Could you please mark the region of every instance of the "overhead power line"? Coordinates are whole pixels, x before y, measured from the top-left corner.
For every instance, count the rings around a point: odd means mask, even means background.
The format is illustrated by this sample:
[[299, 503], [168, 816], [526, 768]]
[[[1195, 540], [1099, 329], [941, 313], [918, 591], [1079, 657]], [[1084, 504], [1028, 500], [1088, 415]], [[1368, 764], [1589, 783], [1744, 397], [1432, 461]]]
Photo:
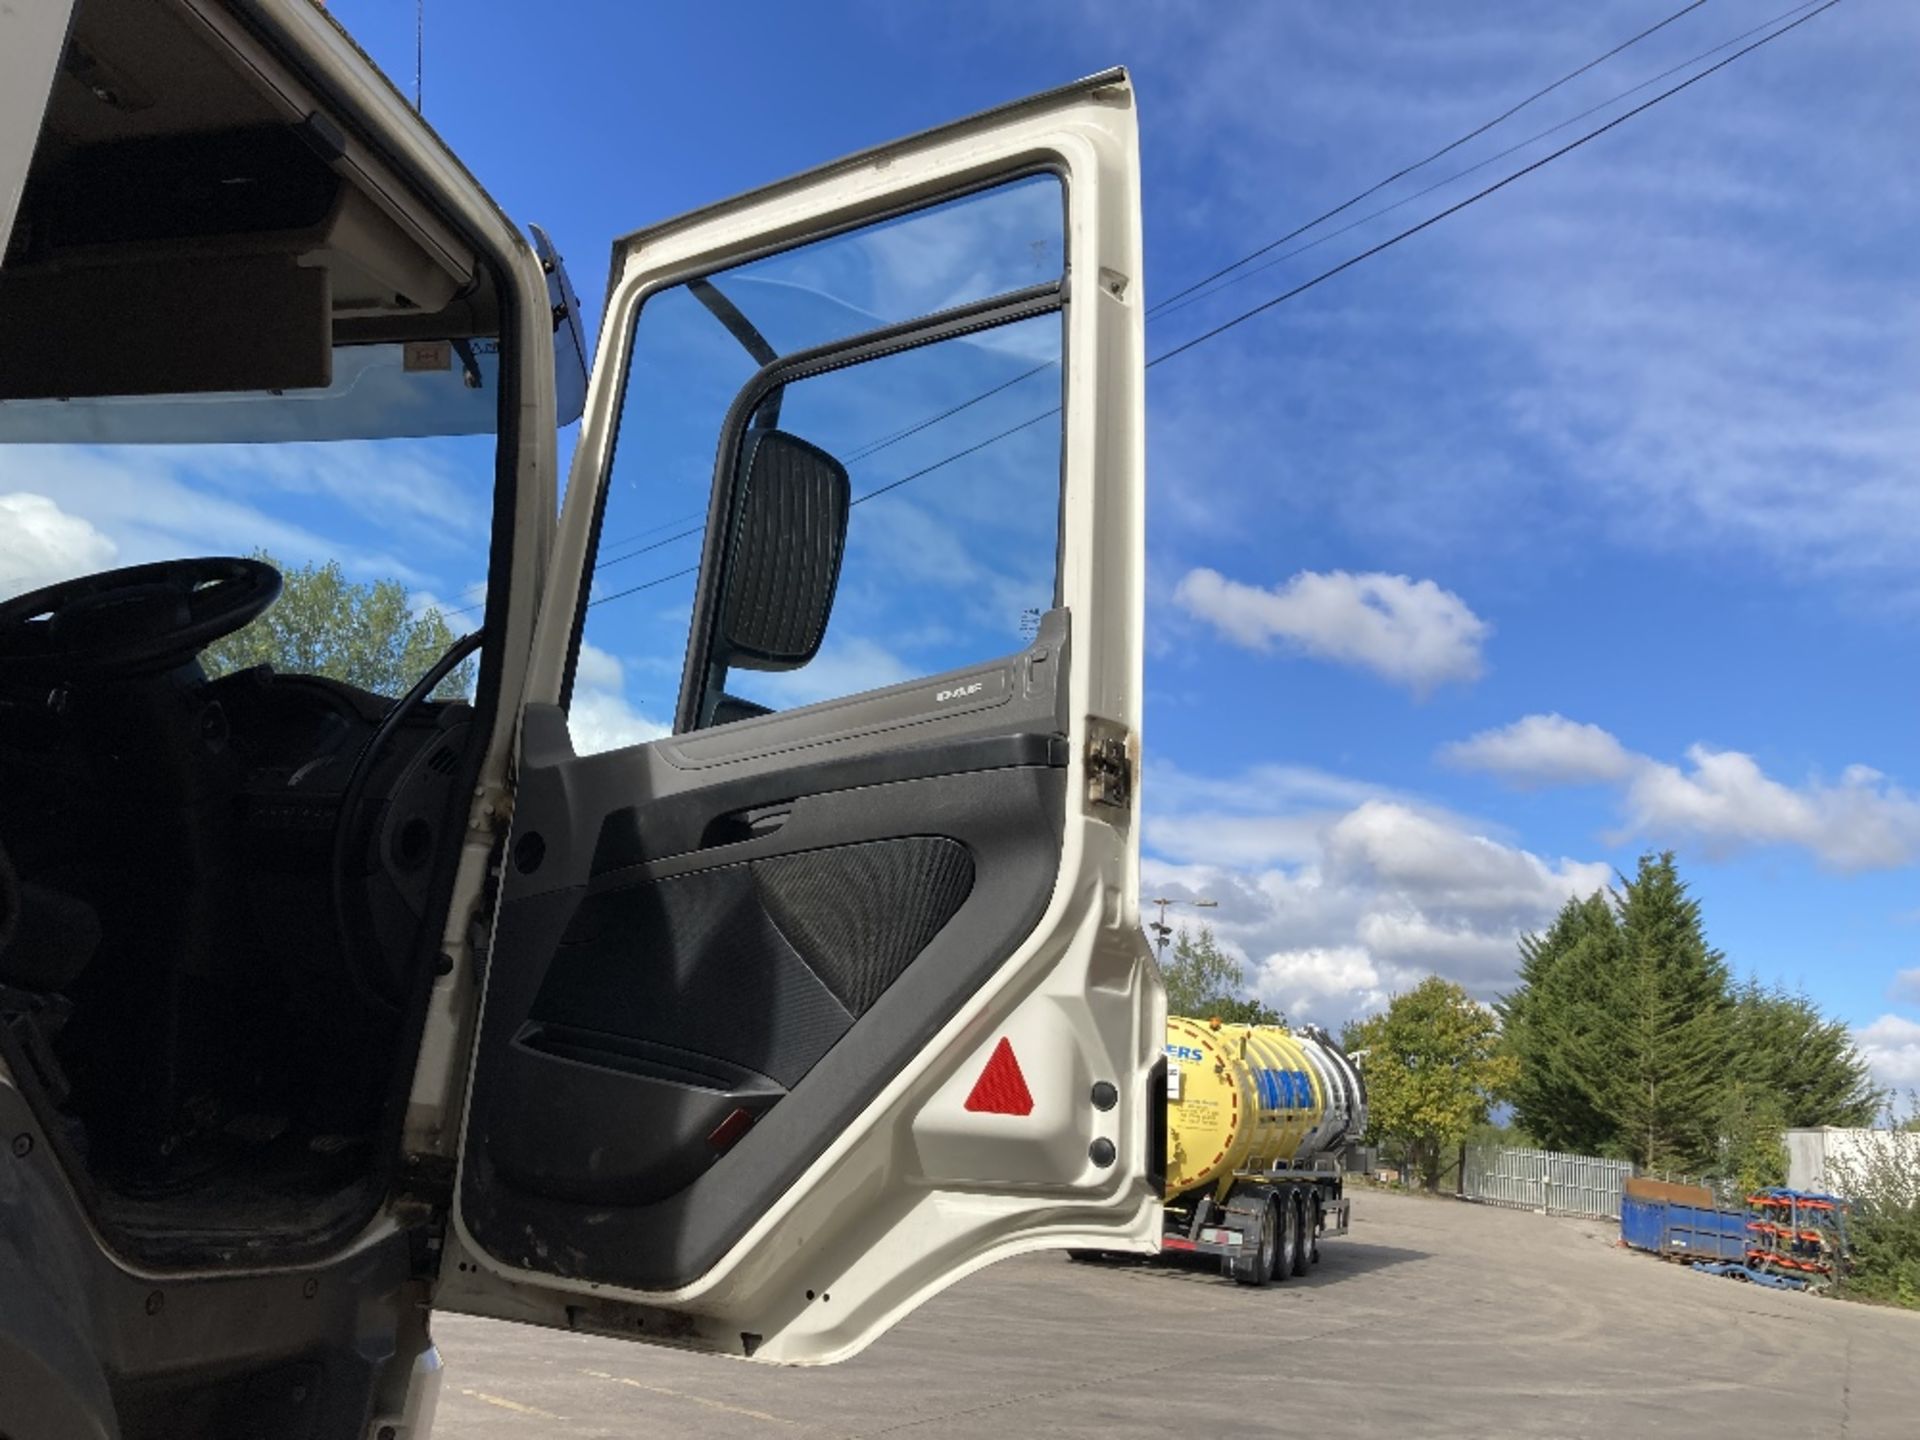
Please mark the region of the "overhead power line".
[[[1593, 69], [1704, 4], [1705, 0], [1695, 0], [1543, 87], [1419, 161], [1401, 168], [1348, 200], [1217, 271], [1198, 280], [1148, 310], [1150, 317], [1205, 297], [1199, 294], [1214, 282], [1338, 214], [1490, 130], [1577, 77]], [[848, 465], [855, 465], [1058, 365], [1051, 359], [1022, 372], [993, 387], [936, 414], [855, 448], [844, 457]], [[1268, 265], [1291, 257], [1444, 186], [1546, 136], [1694, 62], [1688, 61], [1569, 119], [1438, 183], [1309, 244], [1277, 258]], [[681, 531], [663, 541], [628, 551], [627, 546], [672, 525], [702, 519], [697, 512], [666, 521], [619, 540], [603, 543], [600, 549], [623, 551], [599, 561], [594, 568], [596, 573], [700, 532], [703, 526]], [[1270, 267], [1264, 265], [1227, 282], [1232, 285]], [[1740, 36], [1693, 59], [1697, 60], [1745, 37]], [[1805, 0], [1802, 9], [1816, 0]]]
[[[1691, 60], [1683, 63], [1633, 88], [1594, 108], [1600, 109], [1616, 102], [1626, 94], [1630, 94], [1658, 80], [1703, 58], [1754, 34], [1761, 29], [1769, 31], [1708, 67], [1694, 74], [1606, 122], [1582, 134], [1575, 139], [1453, 204], [1420, 221], [1397, 232], [1393, 235], [1362, 251], [1318, 273], [1307, 280], [1269, 299], [1240, 312], [1217, 325], [1150, 358], [1146, 363], [1145, 368], [1152, 369], [1189, 352], [1228, 332], [1249, 320], [1274, 308], [1316, 287], [1322, 283], [1358, 265], [1368, 259], [1431, 227], [1507, 187], [1511, 184], [1594, 140], [1639, 115], [1696, 84], [1700, 81], [1730, 65], [1756, 50], [1776, 40], [1840, 3], [1840, 0], [1828, 0], [1815, 4], [1813, 0], [1807, 0], [1807, 4], [1797, 6], [1763, 25], [1748, 31], [1705, 52]], [[935, 472], [961, 459], [965, 458], [1031, 427], [1059, 413], [1061, 407], [1053, 406], [999, 432], [885, 484], [864, 493], [853, 500], [852, 504], [857, 505], [899, 488], [913, 481]], [[884, 437], [864, 448], [857, 454], [857, 458], [865, 458], [898, 439], [904, 438], [908, 435], [923, 430], [932, 424], [956, 414], [974, 404], [1006, 389], [1021, 380], [1049, 367], [1053, 362], [1048, 363], [1020, 375], [985, 393], [915, 425], [890, 437]], [[610, 602], [673, 580], [697, 573], [699, 566], [695, 565], [591, 601], [588, 608]], [[678, 539], [685, 538], [689, 534], [698, 533], [698, 529], [670, 537], [658, 544], [665, 544]], [[1768, 26], [1777, 24], [1779, 20], [1798, 14], [1798, 17], [1776, 29], [1768, 30]], [[1273, 247], [1269, 246], [1253, 253], [1246, 259], [1255, 258]], [[1687, 11], [1682, 10], [1661, 23], [1665, 25]], [[1609, 54], [1615, 53], [1634, 41], [1628, 41]], [[1356, 198], [1356, 201], [1381, 187], [1376, 187]], [[1178, 296], [1170, 298], [1164, 305], [1171, 305]], [[1446, 153], [1446, 149], [1434, 153], [1436, 159], [1438, 155]], [[1555, 84], [1560, 84], [1573, 76], [1569, 75]], [[1300, 233], [1312, 225], [1308, 225], [1295, 233]], [[1583, 68], [1589, 70], [1596, 61]], [[1521, 142], [1521, 147], [1534, 141]], [[1565, 122], [1561, 125], [1553, 129], [1564, 128], [1564, 124], [1569, 122]], [[649, 549], [658, 548], [657, 546], [643, 547]], [[1592, 114], [1592, 109], [1582, 114]], [[1482, 127], [1479, 133], [1483, 133], [1486, 127]], [[1532, 140], [1538, 140], [1541, 136], [1535, 136]], [[1693, 4], [1685, 9], [1696, 8]], [[1641, 34], [1653, 33], [1650, 30]], [[1815, 5], [1809, 10], [1808, 5]], [[1516, 105], [1515, 110], [1522, 107]], [[1805, 10], [1804, 14], [1797, 13]], [[1553, 133], [1548, 131], [1541, 134]], [[1464, 171], [1460, 174], [1470, 173]], [[1455, 148], [1450, 146], [1445, 149]]]
[[1148, 309], [1150, 317], [1246, 264], [1348, 210], [1355, 205], [1489, 131], [1537, 101], [1700, 7], [1706, 0], [1695, 0], [1557, 79], [1425, 157], [1398, 170], [1346, 200], [1274, 240], [1202, 278]]
[[1150, 369], [1186, 353], [1269, 310], [1479, 202], [1650, 109], [1837, 5], [1841, 0], [1825, 0], [1818, 7], [1736, 51], [1703, 70], [1490, 185], [1270, 299], [1252, 307], [1148, 360], [1146, 368]]
[[[1178, 306], [1189, 296], [1193, 296], [1252, 261], [1344, 212], [1364, 200], [1494, 128], [1564, 85], [1604, 63], [1703, 5], [1707, 0], [1692, 0], [1678, 10], [1563, 75], [1425, 157], [1392, 173], [1357, 194], [1263, 246], [1196, 281], [1148, 309], [1149, 319]], [[1054, 366], [1058, 362], [1048, 361], [1013, 377], [999, 385], [953, 407], [860, 448], [847, 456], [848, 464], [855, 463], [950, 418], [999, 393]], [[1510, 149], [1472, 168], [1481, 168], [1510, 153]], [[1562, 128], [1593, 112], [1589, 110], [1555, 128]], [[1664, 77], [1656, 76], [1642, 84], [1641, 88]], [[1552, 130], [1533, 137], [1524, 145], [1540, 138]], [[1614, 100], [1634, 92], [1628, 90]], [[1424, 195], [1437, 186], [1418, 193]], [[1368, 219], [1385, 212], [1376, 211]]]
[[695, 565], [632, 586], [615, 593], [589, 601], [586, 607], [588, 609], [650, 589], [677, 579], [696, 574], [700, 567]]
[[[1290, 259], [1296, 257], [1481, 170], [1626, 99], [1817, 4], [1820, 0], [1805, 0], [1766, 21], [1687, 58], [1563, 120], [1393, 202], [1220, 281], [1209, 290], [1193, 285], [1148, 312], [1157, 319], [1198, 303]], [[1234, 263], [1238, 266], [1273, 248], [1269, 245]], [[1309, 226], [1291, 233], [1302, 234]]]

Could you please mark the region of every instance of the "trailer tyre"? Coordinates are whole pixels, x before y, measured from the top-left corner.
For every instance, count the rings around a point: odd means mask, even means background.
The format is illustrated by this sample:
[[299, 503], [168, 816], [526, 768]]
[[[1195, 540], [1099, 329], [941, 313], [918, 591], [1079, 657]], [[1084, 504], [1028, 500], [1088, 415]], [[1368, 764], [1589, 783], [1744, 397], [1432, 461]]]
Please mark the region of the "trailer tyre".
[[1305, 1193], [1295, 1192], [1291, 1206], [1294, 1217], [1295, 1242], [1288, 1256], [1292, 1275], [1304, 1276], [1310, 1268], [1310, 1255], [1313, 1244], [1310, 1203]]
[[1268, 1207], [1277, 1227], [1277, 1241], [1272, 1259], [1272, 1279], [1283, 1282], [1292, 1272], [1292, 1251], [1298, 1240], [1297, 1216], [1283, 1195]]
[[1316, 1196], [1312, 1202], [1309, 1216], [1308, 1241], [1308, 1260], [1310, 1265], [1319, 1263], [1321, 1258], [1319, 1236], [1324, 1220], [1324, 1210], [1321, 1200]]
[[1245, 1253], [1246, 1247], [1229, 1261], [1230, 1272], [1236, 1283], [1252, 1286], [1265, 1286], [1278, 1274], [1279, 1253], [1275, 1206], [1268, 1204], [1261, 1208], [1256, 1244], [1252, 1248], [1252, 1253]]

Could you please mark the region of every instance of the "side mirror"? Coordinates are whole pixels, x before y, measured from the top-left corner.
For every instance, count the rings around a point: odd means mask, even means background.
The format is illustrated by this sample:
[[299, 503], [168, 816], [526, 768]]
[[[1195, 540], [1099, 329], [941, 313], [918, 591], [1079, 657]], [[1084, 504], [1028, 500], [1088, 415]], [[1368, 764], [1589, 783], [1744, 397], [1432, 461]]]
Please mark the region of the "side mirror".
[[744, 435], [713, 657], [717, 664], [770, 672], [801, 668], [815, 657], [823, 641], [837, 589], [850, 513], [850, 481], [845, 467], [829, 453], [778, 429], [756, 429]]

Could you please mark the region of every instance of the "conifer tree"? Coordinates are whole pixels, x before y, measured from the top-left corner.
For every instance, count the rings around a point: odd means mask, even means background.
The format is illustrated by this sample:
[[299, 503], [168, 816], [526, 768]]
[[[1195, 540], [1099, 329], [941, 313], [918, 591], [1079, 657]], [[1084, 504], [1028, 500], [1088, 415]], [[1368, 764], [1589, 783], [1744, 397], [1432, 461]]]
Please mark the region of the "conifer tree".
[[1522, 937], [1519, 987], [1498, 1002], [1506, 1044], [1519, 1066], [1513, 1089], [1514, 1123], [1545, 1148], [1591, 1153], [1612, 1149], [1618, 1128], [1617, 1119], [1605, 1109], [1601, 1071], [1609, 1061], [1601, 1042], [1610, 1029], [1619, 976], [1620, 930], [1607, 892], [1599, 890], [1584, 899], [1569, 899], [1545, 934]]
[[1620, 1123], [1615, 1148], [1650, 1170], [1703, 1173], [1718, 1159], [1718, 1128], [1735, 1059], [1730, 978], [1723, 955], [1707, 943], [1698, 905], [1676, 873], [1672, 852], [1642, 856], [1635, 877], [1625, 883], [1616, 900], [1621, 940], [1615, 1016], [1600, 1027], [1596, 1055], [1604, 1065], [1596, 1092]]
[[1740, 1064], [1740, 1084], [1767, 1095], [1784, 1128], [1871, 1126], [1887, 1097], [1873, 1085], [1869, 1067], [1855, 1046], [1848, 1025], [1824, 1015], [1809, 997], [1749, 982], [1735, 991], [1733, 1017], [1736, 1056]]
[[1617, 890], [1568, 901], [1547, 931], [1521, 939], [1519, 985], [1499, 1002], [1506, 1047], [1520, 1065], [1512, 1090], [1516, 1126], [1546, 1148], [1629, 1157], [1656, 1170], [1719, 1174], [1757, 1185], [1783, 1175], [1782, 1128], [1868, 1125], [1884, 1101], [1844, 1022], [1826, 1017], [1809, 998], [1751, 982], [1735, 988], [1723, 957], [1706, 942], [1700, 911], [1666, 855], [1642, 857], [1635, 878]]

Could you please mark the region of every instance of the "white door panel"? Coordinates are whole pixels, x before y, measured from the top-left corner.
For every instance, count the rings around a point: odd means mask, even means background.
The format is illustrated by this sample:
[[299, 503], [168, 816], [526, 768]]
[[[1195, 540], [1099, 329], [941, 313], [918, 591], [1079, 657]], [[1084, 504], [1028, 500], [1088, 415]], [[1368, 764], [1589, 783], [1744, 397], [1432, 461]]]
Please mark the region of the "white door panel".
[[[436, 1305], [786, 1362], [826, 1362], [857, 1351], [928, 1295], [992, 1259], [1047, 1246], [1150, 1249], [1159, 1231], [1157, 1068], [1164, 1003], [1137, 921], [1137, 788], [1142, 606], [1143, 331], [1133, 90], [1118, 70], [639, 232], [621, 243], [535, 649], [516, 815], [466, 1127], [458, 1207]], [[825, 658], [887, 569], [875, 535], [973, 566], [967, 534], [905, 529], [940, 519], [927, 486], [883, 523], [855, 507], [1015, 433], [1058, 433], [1058, 469], [1039, 517], [1057, 529], [1051, 607], [987, 700], [969, 691], [982, 663], [828, 702], [766, 682], [748, 704], [735, 683], [794, 666], [742, 660], [736, 589], [800, 541], [753, 548], [772, 475], [749, 460], [755, 438], [784, 424], [817, 470], [815, 529], [839, 527], [824, 610]], [[578, 755], [586, 719], [563, 720], [577, 655], [604, 656], [626, 630], [581, 631], [582, 613], [630, 592], [593, 574], [610, 563], [609, 475], [665, 470], [677, 407], [647, 430], [635, 417], [677, 368], [649, 369], [646, 346], [678, 305], [689, 337], [745, 347], [703, 527], [690, 523], [692, 612], [675, 737]], [[915, 263], [913, 216], [957, 196], [995, 196], [1023, 174], [1059, 177], [1064, 263], [1057, 281], [957, 299], [931, 321], [873, 311], [860, 335], [810, 334], [753, 265], [812, 244], [898, 222], [876, 254]], [[862, 450], [824, 446], [838, 397], [872, 375], [920, 376], [958, 340], [967, 365], [998, 376], [1023, 316], [1058, 315], [1062, 373], [1046, 409], [930, 465], [848, 480]], [[945, 470], [938, 502], [962, 511], [999, 473]], [[953, 590], [954, 623], [975, 597]]]

